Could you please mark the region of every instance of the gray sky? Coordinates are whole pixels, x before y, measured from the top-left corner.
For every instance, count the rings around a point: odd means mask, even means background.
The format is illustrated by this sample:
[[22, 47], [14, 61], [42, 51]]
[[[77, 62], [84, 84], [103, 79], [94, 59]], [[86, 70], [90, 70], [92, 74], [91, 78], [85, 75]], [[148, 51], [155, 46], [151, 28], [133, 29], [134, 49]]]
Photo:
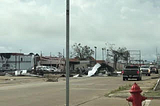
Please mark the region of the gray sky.
[[[160, 30], [160, 0], [70, 0], [71, 4], [71, 21], [70, 46], [77, 42], [83, 45], [87, 45], [94, 49], [94, 46], [97, 46], [98, 50], [97, 49], [98, 58], [101, 59], [102, 49], [104, 47], [106, 47], [105, 43], [115, 44], [115, 48], [121, 47], [125, 47], [130, 50], [141, 50], [142, 54], [142, 59], [156, 60], [156, 47], [158, 48], [158, 52], [160, 52], [160, 43], [159, 38]], [[23, 53], [28, 53], [32, 52], [36, 53], [40, 53], [41, 50], [44, 55], [49, 55], [52, 51], [52, 55], [56, 55], [61, 52], [65, 49], [65, 14], [66, 0], [0, 0], [0, 52], [19, 52], [21, 48]]]

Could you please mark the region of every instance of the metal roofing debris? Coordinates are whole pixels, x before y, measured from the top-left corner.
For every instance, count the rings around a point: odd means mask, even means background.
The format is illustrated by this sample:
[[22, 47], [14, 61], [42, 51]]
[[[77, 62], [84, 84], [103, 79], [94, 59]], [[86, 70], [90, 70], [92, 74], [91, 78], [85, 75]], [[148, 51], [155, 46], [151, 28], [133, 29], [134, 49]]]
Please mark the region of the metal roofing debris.
[[97, 70], [101, 65], [98, 63], [91, 69], [93, 70], [88, 71], [88, 75], [89, 77], [95, 74]]

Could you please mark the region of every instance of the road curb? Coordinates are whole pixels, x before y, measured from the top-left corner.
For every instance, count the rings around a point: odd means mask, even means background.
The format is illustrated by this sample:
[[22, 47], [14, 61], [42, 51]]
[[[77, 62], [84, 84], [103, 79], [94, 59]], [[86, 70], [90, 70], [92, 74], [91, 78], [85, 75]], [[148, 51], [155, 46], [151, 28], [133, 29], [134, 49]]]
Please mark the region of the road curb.
[[[108, 96], [106, 97], [113, 98], [128, 98], [128, 96]], [[146, 96], [148, 100], [149, 98], [149, 100], [156, 99], [160, 99], [160, 96], [153, 97], [151, 96]]]
[[160, 85], [160, 79], [158, 79], [156, 84], [153, 90], [156, 91], [158, 86]]
[[158, 79], [160, 77], [158, 76], [156, 77], [151, 77], [151, 79]]

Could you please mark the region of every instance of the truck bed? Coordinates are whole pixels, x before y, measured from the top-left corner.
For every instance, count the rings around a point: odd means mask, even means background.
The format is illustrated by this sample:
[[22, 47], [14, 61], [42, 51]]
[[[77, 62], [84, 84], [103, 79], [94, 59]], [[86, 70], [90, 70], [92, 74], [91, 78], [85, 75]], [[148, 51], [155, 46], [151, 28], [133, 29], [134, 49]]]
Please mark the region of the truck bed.
[[141, 73], [139, 68], [137, 67], [126, 67], [128, 68], [124, 69], [122, 75], [123, 73], [123, 80], [128, 80], [128, 78], [132, 78], [130, 79], [134, 78], [138, 80], [141, 80]]
[[124, 75], [137, 75], [137, 71], [139, 70], [135, 69], [125, 69], [124, 72], [123, 76]]

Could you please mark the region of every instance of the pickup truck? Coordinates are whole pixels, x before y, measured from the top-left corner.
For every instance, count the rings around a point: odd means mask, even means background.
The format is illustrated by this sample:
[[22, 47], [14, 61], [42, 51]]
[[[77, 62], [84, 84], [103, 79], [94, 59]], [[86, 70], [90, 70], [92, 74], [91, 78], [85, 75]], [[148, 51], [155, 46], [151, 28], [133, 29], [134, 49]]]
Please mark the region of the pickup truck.
[[153, 73], [158, 74], [158, 68], [155, 66], [150, 66], [150, 70], [152, 74]]
[[141, 73], [147, 75], [145, 76], [150, 76], [151, 74], [150, 66], [148, 65], [142, 65], [140, 68], [140, 70], [143, 72]]
[[137, 81], [142, 80], [142, 72], [140, 71], [140, 67], [138, 66], [132, 65], [130, 66], [126, 66], [124, 70], [122, 72], [123, 77], [123, 81], [130, 79], [128, 78], [132, 79], [136, 79], [139, 80]]

